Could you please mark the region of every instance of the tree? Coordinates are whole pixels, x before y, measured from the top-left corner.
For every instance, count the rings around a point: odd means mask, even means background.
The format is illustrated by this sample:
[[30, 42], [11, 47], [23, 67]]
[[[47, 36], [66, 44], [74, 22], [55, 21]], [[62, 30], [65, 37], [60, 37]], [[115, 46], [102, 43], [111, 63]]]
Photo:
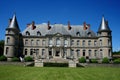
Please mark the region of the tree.
[[3, 55], [4, 47], [4, 40], [0, 40], [0, 56]]

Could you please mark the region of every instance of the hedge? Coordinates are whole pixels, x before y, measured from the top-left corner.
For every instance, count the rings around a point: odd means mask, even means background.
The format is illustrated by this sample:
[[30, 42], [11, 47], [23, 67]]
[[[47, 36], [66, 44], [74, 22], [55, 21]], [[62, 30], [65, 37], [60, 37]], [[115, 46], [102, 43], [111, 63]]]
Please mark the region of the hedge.
[[0, 57], [0, 61], [7, 61], [7, 57], [3, 55], [1, 56]]
[[109, 63], [109, 59], [106, 57], [104, 57], [102, 61], [102, 63]]
[[27, 62], [33, 61], [33, 58], [30, 56], [28, 56], [23, 59]]
[[49, 62], [47, 63], [48, 62], [44, 63], [44, 67], [68, 67], [68, 63], [51, 63]]
[[12, 60], [13, 62], [17, 62], [21, 60], [20, 59], [16, 57], [13, 57]]
[[80, 63], [85, 63], [86, 61], [87, 60], [83, 57], [79, 58], [79, 60]]
[[119, 64], [117, 63], [120, 63], [120, 58], [116, 59], [112, 62]]

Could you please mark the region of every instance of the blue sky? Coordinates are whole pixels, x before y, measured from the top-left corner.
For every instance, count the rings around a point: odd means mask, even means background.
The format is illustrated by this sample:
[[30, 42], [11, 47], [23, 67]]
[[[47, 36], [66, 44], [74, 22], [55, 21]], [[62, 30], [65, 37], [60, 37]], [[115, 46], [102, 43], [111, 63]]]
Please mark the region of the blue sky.
[[26, 24], [30, 23], [34, 20], [36, 24], [44, 23], [48, 21], [50, 21], [51, 24], [58, 23], [67, 24], [68, 20], [69, 20], [71, 24], [77, 24], [82, 25], [84, 21], [85, 21], [91, 25], [91, 29], [95, 32], [97, 32], [99, 26], [101, 21], [102, 15], [106, 16], [105, 17], [109, 22], [109, 26], [112, 31], [113, 50], [120, 50], [120, 35], [119, 30], [120, 32], [120, 25], [119, 27], [120, 21], [120, 0], [0, 0], [0, 40], [4, 39], [5, 35], [5, 29], [7, 28], [8, 24], [8, 19], [12, 17], [15, 12], [17, 17], [17, 18], [21, 31], [22, 31], [26, 28]]

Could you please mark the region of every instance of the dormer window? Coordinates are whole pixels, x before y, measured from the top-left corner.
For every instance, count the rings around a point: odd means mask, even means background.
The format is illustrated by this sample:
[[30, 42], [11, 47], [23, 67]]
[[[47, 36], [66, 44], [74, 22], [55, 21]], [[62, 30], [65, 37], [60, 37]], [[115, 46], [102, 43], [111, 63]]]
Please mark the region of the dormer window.
[[38, 30], [37, 35], [37, 36], [41, 36], [41, 34]]
[[77, 32], [76, 35], [78, 37], [80, 37], [80, 32]]
[[93, 36], [91, 34], [91, 32], [88, 32], [87, 36], [88, 34], [88, 38], [89, 37]]
[[30, 34], [27, 30], [26, 35], [27, 36], [31, 35]]

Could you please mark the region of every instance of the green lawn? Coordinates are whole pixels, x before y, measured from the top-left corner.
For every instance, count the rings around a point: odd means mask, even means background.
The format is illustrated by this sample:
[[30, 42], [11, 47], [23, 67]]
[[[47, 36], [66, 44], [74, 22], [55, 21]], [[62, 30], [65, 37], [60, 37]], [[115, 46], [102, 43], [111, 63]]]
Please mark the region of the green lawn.
[[120, 68], [103, 67], [97, 67], [81, 68], [68, 68], [52, 67], [42, 67], [44, 68], [36, 67], [25, 67], [21, 66], [5, 65], [0, 65], [0, 80], [120, 80]]

